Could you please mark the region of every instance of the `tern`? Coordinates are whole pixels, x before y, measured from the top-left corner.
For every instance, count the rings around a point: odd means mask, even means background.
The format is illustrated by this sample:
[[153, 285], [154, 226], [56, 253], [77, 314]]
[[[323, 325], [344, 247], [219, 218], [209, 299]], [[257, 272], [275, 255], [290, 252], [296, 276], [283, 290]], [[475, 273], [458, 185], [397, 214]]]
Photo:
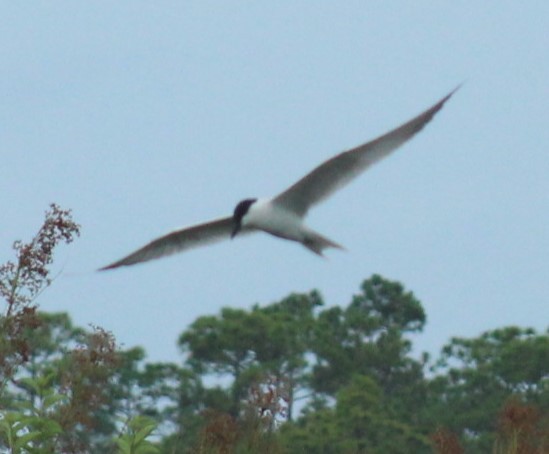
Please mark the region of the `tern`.
[[290, 187], [274, 197], [269, 199], [248, 198], [237, 204], [232, 215], [174, 231], [152, 241], [143, 247], [115, 262], [99, 269], [99, 271], [137, 264], [234, 237], [239, 235], [262, 231], [280, 238], [300, 243], [312, 252], [321, 256], [326, 248], [344, 249], [341, 245], [316, 232], [304, 224], [304, 218], [312, 207], [330, 196], [337, 190], [343, 187], [373, 164], [385, 157], [409, 140], [425, 126], [443, 106], [459, 87], [459, 86], [424, 112], [393, 130], [371, 141], [340, 153], [322, 163]]

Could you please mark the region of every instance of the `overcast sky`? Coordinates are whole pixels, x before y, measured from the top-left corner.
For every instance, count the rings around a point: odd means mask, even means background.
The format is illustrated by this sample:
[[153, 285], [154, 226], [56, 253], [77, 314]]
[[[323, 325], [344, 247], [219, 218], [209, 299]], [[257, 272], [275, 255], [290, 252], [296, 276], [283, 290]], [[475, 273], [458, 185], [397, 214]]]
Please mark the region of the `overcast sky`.
[[[429, 317], [426, 330], [414, 340], [417, 350], [436, 353], [451, 336], [476, 336], [486, 330], [513, 324], [546, 330], [549, 316], [549, 1], [398, 1], [277, 1], [137, 1], [97, 2], [67, 1], [3, 2], [0, 8], [0, 186], [1, 202], [0, 257], [2, 262], [12, 258], [11, 245], [14, 239], [29, 240], [42, 222], [44, 211], [52, 201], [72, 210], [76, 221], [82, 224], [82, 238], [58, 253], [55, 270], [63, 272], [38, 301], [44, 311], [68, 311], [78, 325], [96, 324], [112, 331], [124, 347], [144, 346], [151, 360], [180, 360], [175, 344], [179, 334], [198, 316], [217, 313], [224, 306], [248, 308], [254, 303], [269, 304], [293, 292], [320, 290], [328, 305], [347, 305], [363, 280], [375, 272], [401, 282], [421, 300]], [[464, 86], [419, 136], [309, 214], [309, 225], [348, 248], [347, 253], [331, 249], [324, 261], [298, 245], [262, 235], [227, 242], [139, 266], [102, 273], [91, 272], [172, 229], [229, 214], [240, 199], [275, 194], [333, 154], [377, 136], [420, 113], [464, 80]]]

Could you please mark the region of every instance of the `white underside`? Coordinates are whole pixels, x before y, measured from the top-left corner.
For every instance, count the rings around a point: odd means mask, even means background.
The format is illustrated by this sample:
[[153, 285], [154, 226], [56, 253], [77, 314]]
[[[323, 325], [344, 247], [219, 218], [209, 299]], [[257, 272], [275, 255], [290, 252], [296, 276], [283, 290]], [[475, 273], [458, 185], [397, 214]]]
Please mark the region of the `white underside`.
[[300, 242], [306, 240], [307, 234], [310, 230], [303, 224], [303, 219], [298, 215], [285, 209], [269, 200], [259, 200], [252, 205], [242, 220], [242, 225], [259, 229], [279, 237]]

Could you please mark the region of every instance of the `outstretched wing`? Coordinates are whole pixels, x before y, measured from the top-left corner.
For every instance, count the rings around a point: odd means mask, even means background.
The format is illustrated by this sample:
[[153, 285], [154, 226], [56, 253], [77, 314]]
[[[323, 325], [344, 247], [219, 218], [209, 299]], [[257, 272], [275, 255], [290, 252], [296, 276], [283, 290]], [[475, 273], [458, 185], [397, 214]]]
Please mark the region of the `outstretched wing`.
[[378, 138], [355, 148], [341, 153], [326, 161], [317, 167], [296, 183], [273, 199], [274, 202], [303, 217], [311, 207], [331, 195], [337, 190], [341, 188], [364, 171], [370, 166], [388, 155], [414, 136], [426, 125], [443, 106], [459, 87], [457, 87], [433, 106], [408, 122]]
[[[233, 217], [226, 217], [205, 223], [180, 229], [154, 240], [143, 247], [123, 258], [111, 264], [99, 269], [99, 271], [112, 269], [123, 266], [127, 266], [155, 259], [197, 247], [229, 239], [233, 228]], [[244, 228], [238, 234], [254, 231], [252, 229]]]

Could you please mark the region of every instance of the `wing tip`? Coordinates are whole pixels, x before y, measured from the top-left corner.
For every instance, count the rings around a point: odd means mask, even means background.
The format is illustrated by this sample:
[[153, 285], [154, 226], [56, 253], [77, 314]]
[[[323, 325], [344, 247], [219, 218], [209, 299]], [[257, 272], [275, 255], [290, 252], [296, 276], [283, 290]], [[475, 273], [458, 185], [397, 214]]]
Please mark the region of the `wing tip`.
[[102, 272], [111, 270], [119, 267], [123, 265], [116, 262], [114, 263], [113, 263], [97, 269], [96, 272]]
[[424, 128], [443, 107], [448, 100], [461, 88], [464, 82], [459, 84], [445, 96], [434, 105], [422, 114], [415, 118], [410, 121], [407, 125], [411, 125], [415, 123], [415, 126], [411, 132], [411, 136], [415, 135]]
[[460, 83], [453, 89], [435, 105], [436, 111], [440, 110], [445, 103], [464, 85], [465, 81]]

